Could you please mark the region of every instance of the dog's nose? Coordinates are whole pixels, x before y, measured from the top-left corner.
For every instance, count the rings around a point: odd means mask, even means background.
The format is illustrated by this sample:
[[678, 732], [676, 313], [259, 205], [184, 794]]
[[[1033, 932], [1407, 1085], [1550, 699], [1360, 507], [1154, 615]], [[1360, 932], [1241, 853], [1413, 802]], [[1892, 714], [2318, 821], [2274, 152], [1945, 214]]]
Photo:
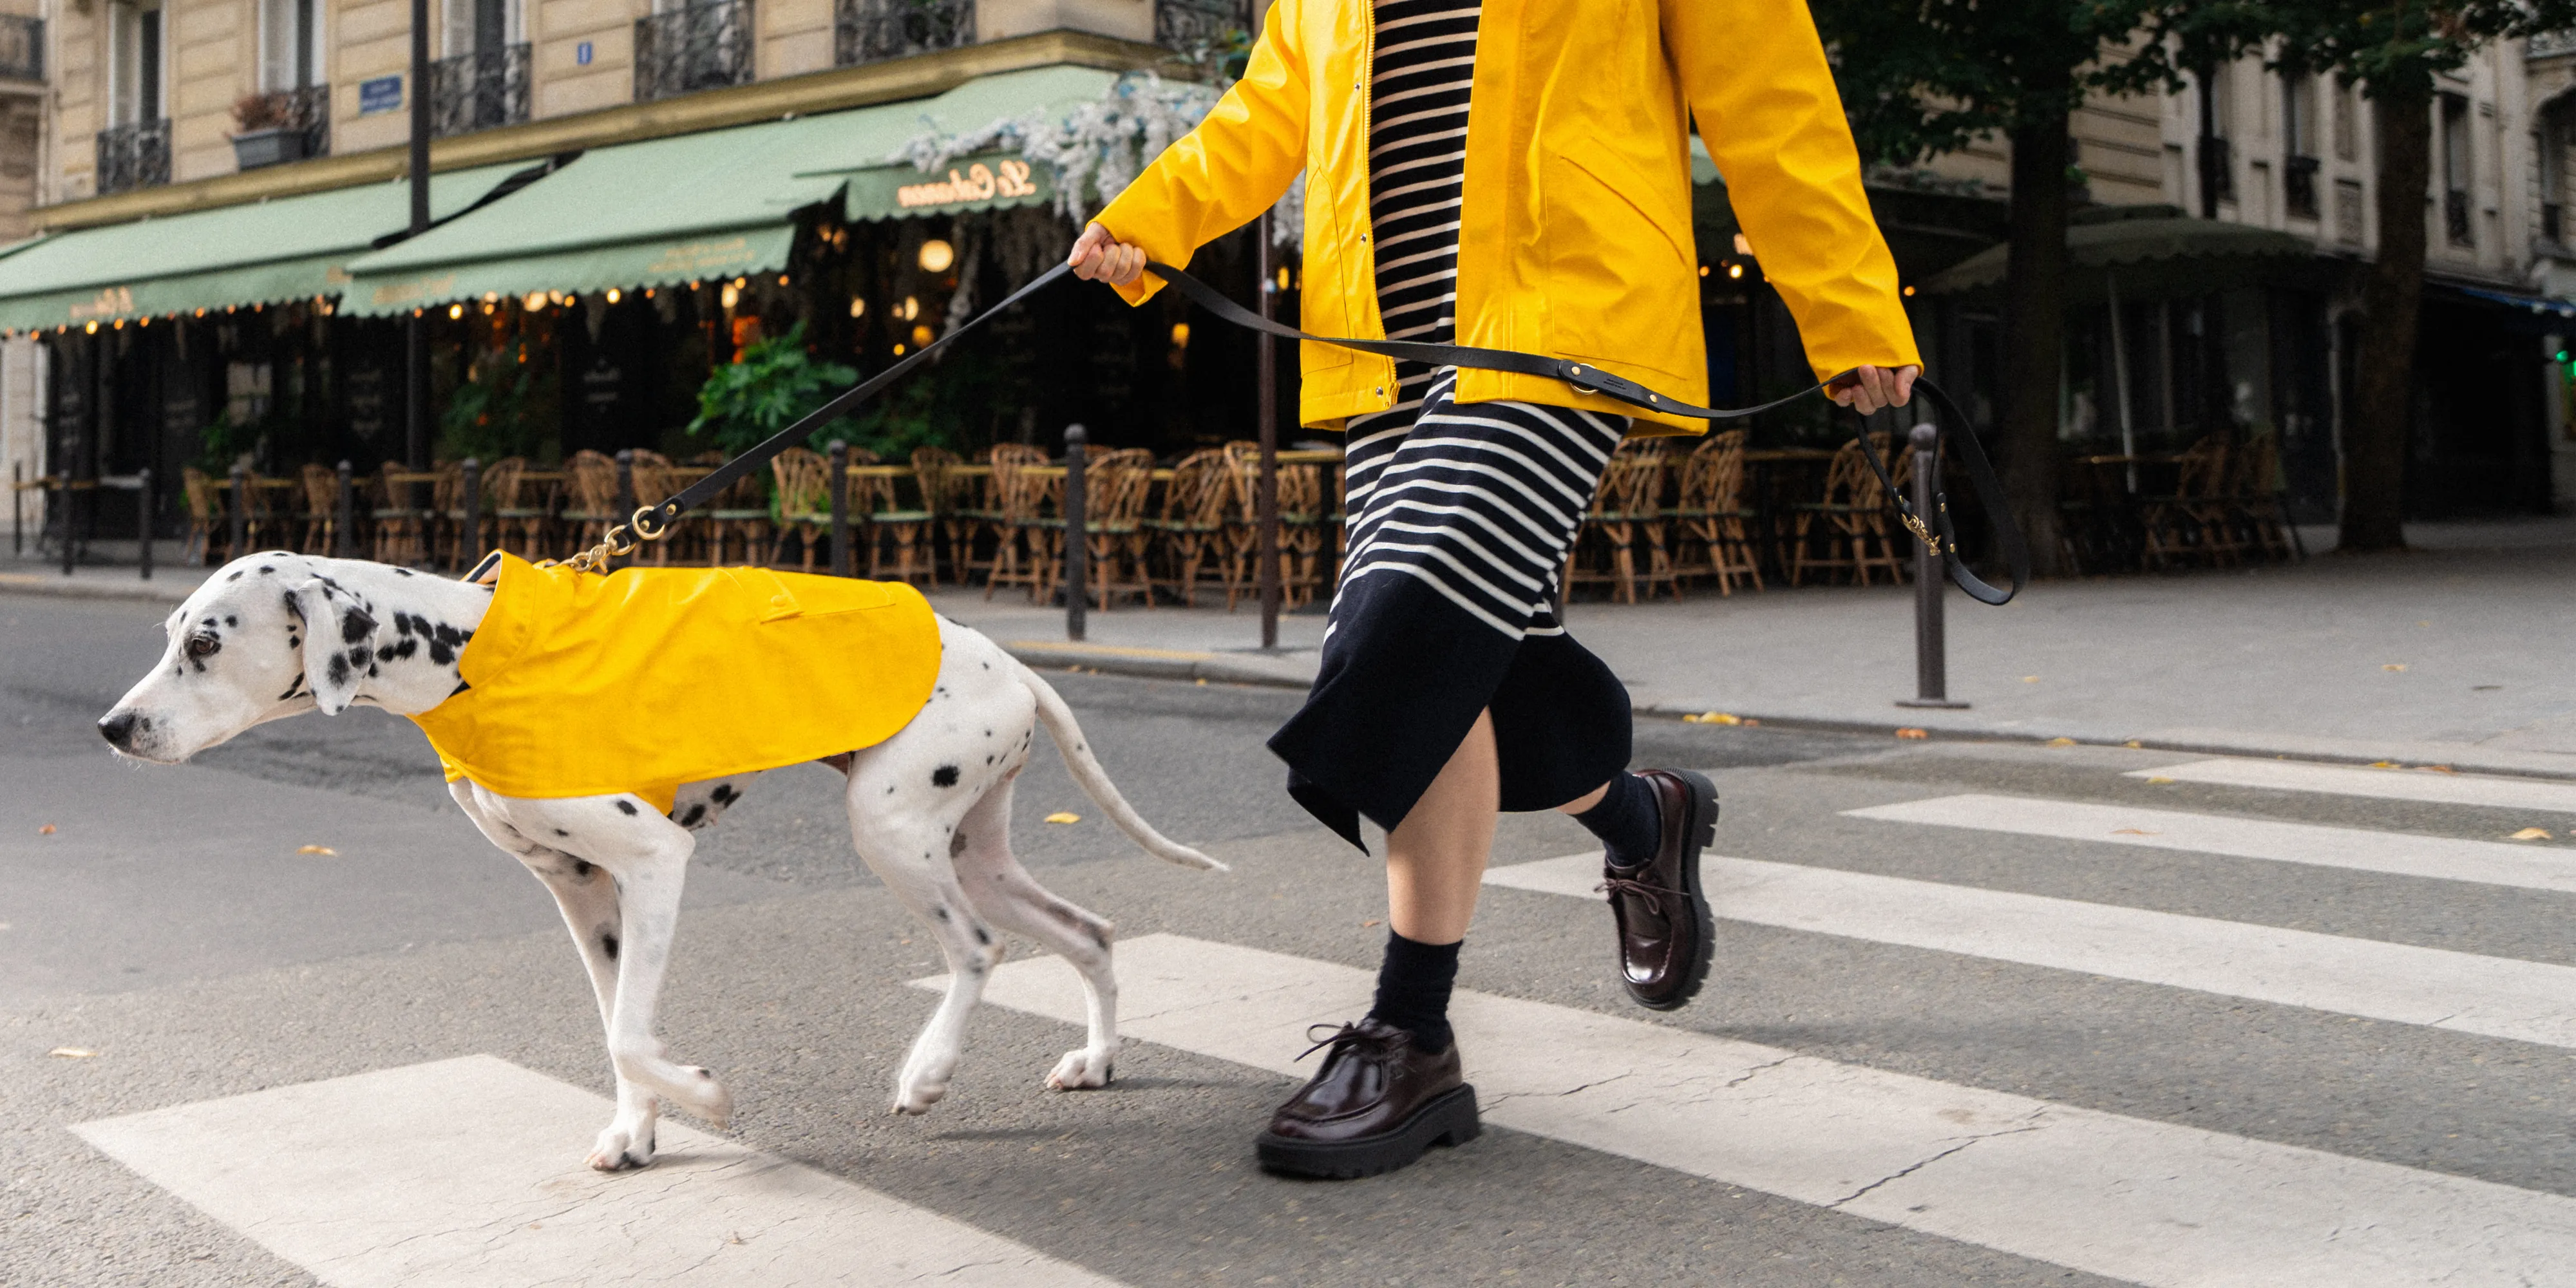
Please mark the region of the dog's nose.
[[103, 737], [113, 746], [121, 750], [127, 749], [138, 721], [136, 713], [130, 710], [112, 711], [98, 722], [97, 726]]

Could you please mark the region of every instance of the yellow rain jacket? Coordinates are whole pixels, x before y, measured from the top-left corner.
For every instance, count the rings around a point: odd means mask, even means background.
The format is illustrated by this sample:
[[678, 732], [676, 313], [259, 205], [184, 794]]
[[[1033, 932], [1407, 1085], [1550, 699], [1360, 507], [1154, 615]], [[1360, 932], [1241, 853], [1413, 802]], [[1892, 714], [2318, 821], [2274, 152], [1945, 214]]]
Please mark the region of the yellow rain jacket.
[[[1687, 122], [1695, 117], [1764, 274], [1789, 306], [1819, 379], [1859, 365], [1919, 363], [1895, 268], [1866, 201], [1855, 147], [1813, 21], [1802, 0], [1484, 0], [1471, 96], [1458, 267], [1457, 342], [1588, 361], [1670, 395], [1706, 404], [1707, 385], [1692, 218]], [[1193, 131], [1170, 147], [1097, 218], [1116, 238], [1183, 268], [1196, 248], [1267, 210], [1305, 170], [1303, 328], [1320, 334], [1383, 339], [1370, 241], [1368, 103], [1374, 39], [1369, 0], [1277, 0], [1241, 79]], [[1301, 422], [1323, 429], [1390, 405], [1396, 388], [1391, 359], [1304, 343]], [[1472, 369], [1460, 372], [1458, 402], [1513, 400], [1585, 407], [1700, 433], [1708, 423], [1648, 412], [1541, 377]], [[1160, 287], [1150, 275], [1124, 294], [1137, 304]]]
[[467, 688], [413, 719], [427, 734], [451, 781], [464, 777], [502, 794], [536, 799], [634, 792], [668, 813], [678, 785], [807, 761], [876, 745], [902, 729], [929, 699], [943, 658], [938, 626], [927, 601], [912, 586], [748, 569], [625, 569], [603, 578], [505, 556], [490, 608], [458, 660]]

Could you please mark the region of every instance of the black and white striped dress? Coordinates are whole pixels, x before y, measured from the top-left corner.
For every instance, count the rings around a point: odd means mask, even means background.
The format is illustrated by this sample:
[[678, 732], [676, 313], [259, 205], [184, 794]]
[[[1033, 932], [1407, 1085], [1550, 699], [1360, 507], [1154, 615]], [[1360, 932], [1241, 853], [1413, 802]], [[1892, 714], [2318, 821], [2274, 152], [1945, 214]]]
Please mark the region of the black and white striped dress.
[[[1412, 808], [1483, 710], [1492, 710], [1501, 765], [1503, 810], [1546, 810], [1587, 793], [1626, 767], [1630, 752], [1629, 696], [1608, 668], [1568, 637], [1550, 609], [1555, 580], [1604, 467], [1628, 426], [1626, 418], [1518, 402], [1452, 403], [1456, 370], [1398, 363], [1399, 401], [1388, 411], [1350, 420], [1345, 429], [1347, 557], [1331, 610], [1318, 679], [1305, 706], [1269, 742], [1289, 765], [1291, 794], [1357, 846], [1360, 815], [1392, 830]], [[1371, 88], [1371, 214], [1378, 298], [1388, 338], [1454, 342], [1458, 238], [1479, 0], [1377, 0]]]

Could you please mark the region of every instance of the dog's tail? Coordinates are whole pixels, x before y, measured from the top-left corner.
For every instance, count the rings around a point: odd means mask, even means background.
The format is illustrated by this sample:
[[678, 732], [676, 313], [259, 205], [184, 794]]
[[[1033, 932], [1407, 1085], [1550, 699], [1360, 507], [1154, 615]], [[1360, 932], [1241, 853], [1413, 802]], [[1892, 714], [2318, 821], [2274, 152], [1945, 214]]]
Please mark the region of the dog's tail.
[[1092, 753], [1072, 711], [1047, 681], [1025, 665], [1019, 665], [1020, 678], [1035, 697], [1040, 718], [1047, 727], [1074, 779], [1123, 832], [1154, 856], [1179, 865], [1219, 871], [1229, 870], [1226, 864], [1163, 836], [1142, 818], [1123, 797]]

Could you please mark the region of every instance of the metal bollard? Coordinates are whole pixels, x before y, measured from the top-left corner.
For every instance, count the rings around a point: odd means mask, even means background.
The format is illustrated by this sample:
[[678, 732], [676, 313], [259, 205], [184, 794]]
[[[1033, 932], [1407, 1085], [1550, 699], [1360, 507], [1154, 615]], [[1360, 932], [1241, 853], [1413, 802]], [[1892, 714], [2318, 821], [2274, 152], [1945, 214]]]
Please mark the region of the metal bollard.
[[11, 495], [12, 507], [12, 558], [22, 557], [24, 552], [23, 533], [23, 506], [22, 495], [24, 468], [23, 462], [13, 462]]
[[[1947, 585], [1943, 558], [1929, 544], [1918, 539], [1914, 542], [1916, 583], [1916, 637], [1918, 692], [1916, 699], [1898, 701], [1897, 706], [1913, 708], [1966, 709], [1970, 704], [1947, 699], [1944, 601]], [[1911, 505], [1927, 524], [1933, 523], [1937, 485], [1937, 428], [1929, 422], [1916, 424], [1909, 436], [1914, 453]]]
[[[615, 455], [618, 489], [615, 511], [605, 526], [610, 532], [627, 521], [637, 508], [633, 478], [634, 449], [622, 449]], [[628, 566], [629, 556], [612, 556], [608, 567], [613, 571]]]
[[831, 529], [831, 554], [830, 571], [834, 576], [849, 577], [854, 575], [854, 552], [851, 547], [851, 527], [848, 502], [849, 484], [849, 448], [845, 441], [835, 439], [827, 446], [828, 489]]
[[478, 458], [468, 457], [461, 463], [462, 513], [459, 536], [456, 545], [456, 568], [460, 571], [471, 568], [481, 555], [480, 540], [480, 493], [482, 468]]
[[335, 556], [343, 559], [351, 557], [354, 543], [354, 480], [352, 463], [345, 459], [338, 462], [336, 469], [336, 511], [334, 529], [333, 551]]
[[239, 558], [246, 553], [250, 474], [246, 466], [236, 462], [229, 472], [230, 491], [229, 502], [229, 543], [227, 561]]
[[139, 518], [139, 580], [148, 581], [152, 578], [154, 569], [154, 537], [153, 472], [149, 467], [137, 470], [137, 494]]
[[74, 521], [70, 472], [67, 467], [58, 478], [58, 505], [54, 508], [60, 511], [61, 519], [60, 530], [61, 536], [62, 572], [65, 577], [73, 576], [75, 568]]
[[1067, 614], [1067, 640], [1077, 642], [1085, 640], [1087, 604], [1087, 430], [1079, 423], [1066, 427], [1066, 474], [1063, 507], [1065, 585]]

